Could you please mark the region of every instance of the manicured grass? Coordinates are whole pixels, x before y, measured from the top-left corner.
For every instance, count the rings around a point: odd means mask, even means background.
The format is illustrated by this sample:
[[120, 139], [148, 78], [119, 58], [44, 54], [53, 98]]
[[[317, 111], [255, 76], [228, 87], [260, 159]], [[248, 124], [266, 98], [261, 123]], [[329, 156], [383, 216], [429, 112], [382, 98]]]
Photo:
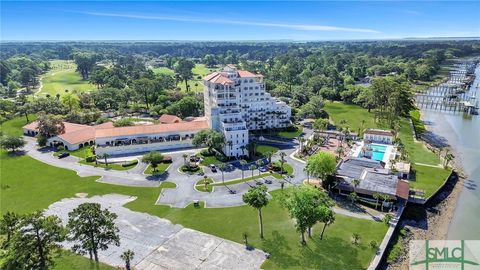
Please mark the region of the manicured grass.
[[[138, 197], [135, 201], [129, 203], [125, 206], [134, 211], [144, 212], [169, 219], [174, 223], [241, 243], [245, 231], [249, 236], [249, 243], [270, 253], [272, 255], [262, 267], [266, 269], [362, 269], [367, 267], [375, 252], [367, 246], [371, 239], [380, 242], [387, 228], [384, 224], [366, 220], [337, 215], [335, 223], [327, 228], [324, 240], [319, 240], [318, 235], [321, 229], [321, 223], [314, 228], [314, 239], [309, 239], [306, 248], [299, 245], [299, 235], [287, 213], [280, 205], [281, 191], [272, 192], [273, 199], [264, 210], [265, 239], [261, 240], [258, 235], [258, 218], [256, 210], [248, 206], [221, 208], [196, 208], [191, 205], [184, 209], [155, 205], [161, 188], [128, 187], [95, 182], [96, 177], [78, 177], [75, 172], [50, 166], [26, 156], [7, 157], [2, 151], [0, 166], [2, 174], [2, 192], [0, 193], [1, 211], [12, 211], [23, 213], [44, 209], [51, 204], [64, 198], [74, 197], [76, 193], [84, 192], [90, 196], [116, 193]], [[351, 245], [350, 240], [352, 233], [360, 233], [362, 238], [359, 246]], [[66, 265], [75, 264], [68, 257], [64, 257]]]
[[163, 181], [162, 183], [161, 181], [160, 188], [163, 189], [163, 188], [170, 189], [175, 188], [178, 186], [175, 183], [167, 181]]
[[78, 255], [72, 252], [66, 250], [61, 252], [61, 256], [57, 257], [55, 260], [55, 264], [52, 270], [111, 270], [118, 268], [101, 263], [96, 263], [90, 260], [86, 257]]
[[[121, 164], [117, 163], [108, 163], [108, 167], [106, 164], [98, 162], [96, 165], [95, 162], [88, 162], [84, 159], [83, 159], [78, 162], [78, 163], [96, 167], [114, 170], [123, 171], [131, 169], [138, 165], [138, 163], [133, 164], [126, 166], [122, 166]], [[129, 163], [131, 162], [126, 162]]]
[[275, 153], [279, 151], [279, 148], [273, 146], [267, 145], [257, 145], [256, 150], [257, 157], [258, 156], [262, 156], [260, 157], [266, 156], [266, 153], [271, 152]]
[[190, 174], [194, 174], [198, 173], [203, 172], [203, 170], [201, 166], [195, 167], [197, 168], [192, 168], [185, 165], [182, 165], [179, 170], [184, 173]]
[[83, 147], [76, 150], [71, 151], [67, 150], [58, 151], [54, 153], [54, 156], [57, 156], [61, 154], [62, 153], [68, 153], [73, 156], [78, 157], [83, 159], [90, 156], [93, 156], [93, 152], [91, 147]]
[[425, 166], [414, 164], [412, 169], [416, 171], [416, 178], [414, 181], [410, 181], [410, 187], [414, 189], [424, 190], [426, 199], [435, 193], [444, 182], [451, 172], [451, 170], [447, 169]]
[[296, 130], [294, 131], [281, 131], [277, 133], [277, 136], [290, 139], [299, 137], [302, 133], [303, 131], [303, 127], [300, 125], [295, 126]]
[[153, 171], [153, 167], [150, 166], [152, 165], [148, 165], [144, 172], [144, 173], [148, 175], [157, 174], [161, 174], [165, 172], [171, 164], [167, 163], [162, 163], [158, 164], [155, 172]]
[[174, 75], [174, 71], [171, 69], [167, 67], [157, 67], [159, 68], [154, 68], [152, 69], [155, 74], [164, 74], [173, 76]]
[[[212, 192], [213, 188], [210, 184], [214, 182], [213, 179], [209, 178], [205, 178], [207, 179], [202, 179], [198, 181], [195, 185], [195, 187], [198, 191], [205, 192]], [[207, 188], [205, 188], [205, 182], [210, 183], [207, 186]]]
[[[344, 127], [348, 126], [352, 132], [363, 132], [364, 129], [369, 128], [382, 128], [382, 124], [374, 121], [374, 116], [373, 111], [371, 112], [357, 105], [346, 104], [339, 102], [325, 102], [324, 110], [329, 114], [331, 121], [332, 119], [335, 125]], [[346, 124], [340, 124], [342, 120], [346, 121]]]
[[[256, 174], [254, 174], [254, 176], [247, 177], [248, 173], [249, 172], [245, 171], [245, 175], [244, 179], [240, 178], [226, 181], [224, 183], [220, 182], [216, 182], [210, 185], [211, 186], [233, 185], [234, 185], [252, 180], [261, 178], [266, 177], [270, 175], [270, 173], [261, 173], [260, 175]], [[259, 172], [254, 172], [257, 173]]]
[[203, 156], [203, 161], [202, 159], [201, 164], [207, 166], [213, 164], [218, 164], [223, 162], [219, 160], [214, 156]]
[[52, 64], [52, 69], [46, 74], [42, 78], [42, 89], [36, 95], [44, 95], [49, 94], [54, 97], [57, 94], [64, 94], [66, 89], [70, 92], [74, 91], [81, 92], [91, 91], [96, 89], [96, 86], [90, 84], [88, 80], [83, 80], [80, 75], [76, 70], [75, 72], [76, 66], [73, 62], [64, 60], [56, 60], [51, 62]]
[[[0, 125], [0, 129], [3, 133], [3, 134], [11, 136], [19, 136], [23, 135], [23, 132], [22, 127], [26, 125], [27, 123], [26, 119], [23, 115], [23, 117], [17, 117], [10, 120], [6, 121]], [[29, 122], [32, 122], [36, 120], [36, 115], [32, 114], [28, 114]]]
[[414, 141], [411, 125], [407, 119], [400, 119], [400, 130], [399, 137], [402, 143], [404, 144], [406, 153], [407, 153], [410, 160], [415, 163], [422, 163], [432, 165], [437, 165], [441, 162], [439, 156], [427, 149], [423, 143]]
[[417, 136], [422, 134], [422, 133], [426, 131], [425, 125], [424, 124], [421, 120], [420, 116], [420, 112], [419, 110], [415, 110], [410, 112], [410, 116], [416, 132]]
[[[283, 166], [283, 175], [292, 175], [293, 173], [293, 168], [290, 164], [286, 163], [284, 163]], [[276, 178], [283, 179], [282, 175], [279, 173], [282, 171], [280, 171], [273, 173], [273, 175]], [[281, 167], [281, 163], [278, 161], [273, 163], [275, 164], [274, 165], [280, 168]]]

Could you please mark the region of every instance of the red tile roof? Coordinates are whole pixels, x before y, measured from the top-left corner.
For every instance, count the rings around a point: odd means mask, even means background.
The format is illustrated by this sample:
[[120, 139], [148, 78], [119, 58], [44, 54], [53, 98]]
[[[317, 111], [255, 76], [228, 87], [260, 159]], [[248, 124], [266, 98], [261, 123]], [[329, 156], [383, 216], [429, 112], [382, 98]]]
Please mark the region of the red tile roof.
[[255, 74], [249, 71], [243, 70], [238, 70], [237, 72], [239, 77], [242, 78], [259, 77], [263, 77], [263, 76], [259, 74]]
[[152, 134], [162, 133], [169, 132], [175, 132], [196, 131], [209, 128], [207, 121], [203, 119], [199, 119], [188, 122], [184, 122], [168, 124], [144, 125], [136, 126], [120, 127], [105, 129], [96, 129], [96, 138], [114, 137], [121, 136]]
[[406, 200], [408, 200], [409, 194], [409, 185], [408, 181], [403, 180], [399, 180], [397, 183], [397, 185], [396, 196], [402, 198]]
[[[67, 122], [63, 122], [65, 129], [64, 133], [56, 136], [69, 143], [73, 144], [82, 143], [88, 141], [95, 140], [95, 128], [91, 126], [72, 123]], [[38, 122], [36, 121], [31, 123], [24, 126], [23, 128], [30, 130], [37, 131], [38, 133]]]
[[233, 80], [232, 82], [228, 77], [223, 74], [219, 72], [214, 72], [204, 77], [205, 82], [206, 81], [209, 81], [213, 83], [224, 84], [233, 84]]
[[183, 121], [182, 120], [182, 119], [174, 115], [164, 114], [162, 114], [159, 119], [160, 122], [164, 124], [178, 123]]
[[110, 128], [114, 127], [113, 122], [109, 122], [111, 121], [100, 124], [94, 126], [95, 129]]

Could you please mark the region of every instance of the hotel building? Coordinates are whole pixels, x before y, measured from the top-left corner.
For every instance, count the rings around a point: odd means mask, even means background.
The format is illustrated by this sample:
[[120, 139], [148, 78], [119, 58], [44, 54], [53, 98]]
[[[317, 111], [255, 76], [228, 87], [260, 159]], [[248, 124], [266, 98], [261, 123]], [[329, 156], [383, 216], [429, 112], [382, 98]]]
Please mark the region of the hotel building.
[[223, 133], [226, 141], [224, 149], [224, 153], [228, 156], [232, 156], [236, 157], [246, 155], [246, 146], [249, 141], [249, 130], [255, 130], [277, 128], [282, 128], [290, 125], [291, 109], [286, 103], [278, 100], [265, 91], [265, 86], [262, 75], [252, 73], [248, 71], [238, 69], [233, 65], [228, 65], [220, 71], [211, 73], [204, 78], [204, 101], [205, 115], [211, 128]]

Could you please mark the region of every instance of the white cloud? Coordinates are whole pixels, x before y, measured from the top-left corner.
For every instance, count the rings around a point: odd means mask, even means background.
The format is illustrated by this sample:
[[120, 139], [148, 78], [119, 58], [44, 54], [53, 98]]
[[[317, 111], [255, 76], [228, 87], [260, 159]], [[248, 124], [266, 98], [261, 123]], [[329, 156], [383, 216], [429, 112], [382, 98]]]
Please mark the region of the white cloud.
[[157, 20], [171, 21], [194, 22], [225, 24], [248, 25], [255, 26], [272, 27], [283, 28], [306, 31], [329, 31], [350, 32], [373, 33], [380, 33], [379, 31], [371, 29], [342, 27], [334, 26], [310, 24], [298, 24], [276, 23], [272, 23], [249, 21], [238, 20], [216, 19], [207, 19], [195, 17], [166, 16], [137, 15], [133, 14], [108, 13], [95, 12], [80, 12], [84, 14], [96, 16], [119, 17], [136, 19]]

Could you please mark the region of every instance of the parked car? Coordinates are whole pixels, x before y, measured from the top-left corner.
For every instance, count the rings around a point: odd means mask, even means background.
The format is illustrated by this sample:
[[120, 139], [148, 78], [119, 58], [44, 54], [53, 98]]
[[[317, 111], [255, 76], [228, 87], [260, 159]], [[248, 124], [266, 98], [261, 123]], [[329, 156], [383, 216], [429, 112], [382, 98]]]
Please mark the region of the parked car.
[[268, 171], [266, 167], [261, 167], [258, 169], [262, 172], [267, 172]]
[[216, 166], [214, 164], [210, 164], [210, 168], [212, 172], [217, 172]]
[[63, 153], [62, 153], [59, 155], [58, 156], [59, 159], [61, 159], [69, 156], [70, 154], [66, 152], [65, 152]]

